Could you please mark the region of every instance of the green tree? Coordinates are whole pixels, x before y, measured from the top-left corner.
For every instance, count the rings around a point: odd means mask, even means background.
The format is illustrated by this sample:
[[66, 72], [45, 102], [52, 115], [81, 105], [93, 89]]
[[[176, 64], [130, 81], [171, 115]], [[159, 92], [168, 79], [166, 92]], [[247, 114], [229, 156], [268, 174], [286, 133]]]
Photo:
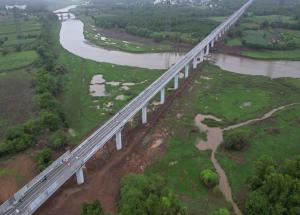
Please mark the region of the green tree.
[[205, 169], [201, 171], [200, 176], [201, 181], [205, 184], [206, 187], [211, 188], [215, 187], [219, 182], [219, 178], [217, 173], [210, 169]]
[[219, 209], [218, 211], [214, 211], [214, 212], [210, 214], [212, 215], [230, 215], [231, 213], [227, 210], [229, 209], [223, 208]]
[[43, 171], [45, 169], [53, 162], [52, 158], [53, 154], [53, 151], [50, 149], [47, 148], [43, 150], [38, 153], [35, 158], [39, 171]]
[[68, 138], [64, 131], [63, 130], [59, 130], [57, 131], [53, 134], [52, 135], [50, 139], [51, 148], [55, 149], [59, 149], [62, 148], [67, 145], [68, 139]]
[[245, 131], [238, 130], [236, 131], [232, 131], [227, 135], [225, 136], [224, 141], [224, 145], [226, 149], [231, 150], [238, 150], [238, 151], [242, 149], [247, 145], [250, 144], [250, 136], [249, 132]]
[[92, 203], [84, 203], [82, 207], [81, 215], [103, 215], [105, 214], [99, 201], [97, 200]]
[[138, 215], [142, 214], [161, 215], [183, 215], [187, 214], [186, 209], [181, 206], [181, 204], [173, 192], [169, 189], [167, 187], [164, 180], [160, 177], [155, 175], [148, 176], [144, 175], [130, 174], [122, 180], [121, 199], [119, 203], [119, 211], [121, 215]]
[[54, 131], [58, 129], [62, 126], [62, 123], [60, 118], [58, 114], [53, 112], [45, 111], [44, 111], [40, 113], [41, 126], [46, 129], [49, 129], [50, 131]]

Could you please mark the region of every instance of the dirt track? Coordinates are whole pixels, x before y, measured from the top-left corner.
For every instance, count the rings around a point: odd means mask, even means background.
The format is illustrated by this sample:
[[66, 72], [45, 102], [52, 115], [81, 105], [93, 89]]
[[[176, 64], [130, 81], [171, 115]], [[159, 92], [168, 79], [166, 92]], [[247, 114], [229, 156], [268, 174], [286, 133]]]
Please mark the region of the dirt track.
[[186, 91], [194, 76], [200, 73], [193, 72], [187, 81], [183, 82], [180, 88], [168, 96], [165, 104], [157, 108], [158, 109], [149, 116], [149, 123], [145, 126], [140, 125], [135, 128], [124, 128], [124, 138], [125, 146], [123, 150], [119, 151], [115, 151], [115, 143], [113, 139], [98, 153], [86, 164], [85, 175], [86, 183], [80, 186], [77, 185], [74, 177], [67, 182], [53, 197], [48, 200], [44, 206], [39, 209], [36, 214], [47, 215], [70, 214], [75, 215], [80, 213], [82, 203], [99, 199], [107, 212], [115, 212], [117, 209], [117, 202], [119, 198], [120, 188], [120, 183], [123, 176], [132, 172], [136, 173], [143, 172], [146, 167], [152, 162], [163, 155], [166, 149], [166, 143], [168, 139], [168, 132], [157, 122], [164, 117], [164, 115], [176, 97], [180, 97], [183, 92]]

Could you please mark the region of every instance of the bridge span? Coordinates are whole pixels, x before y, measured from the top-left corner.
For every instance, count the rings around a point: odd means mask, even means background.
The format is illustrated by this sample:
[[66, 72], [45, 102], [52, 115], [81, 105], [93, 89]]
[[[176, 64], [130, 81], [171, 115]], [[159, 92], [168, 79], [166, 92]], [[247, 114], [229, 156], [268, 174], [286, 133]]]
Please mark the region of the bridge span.
[[91, 135], [72, 151], [68, 151], [64, 154], [51, 165], [0, 206], [0, 215], [14, 215], [18, 214], [27, 215], [32, 214], [72, 176], [76, 175], [78, 184], [84, 183], [84, 179], [83, 168], [86, 162], [113, 137], [115, 136], [116, 140], [116, 149], [122, 150], [122, 130], [126, 123], [135, 116], [138, 112], [142, 110], [142, 123], [147, 124], [147, 106], [150, 100], [154, 98], [156, 94], [160, 93], [161, 104], [165, 103], [165, 88], [170, 81], [174, 81], [174, 88], [177, 89], [179, 82], [179, 74], [182, 70], [187, 78], [192, 67], [195, 69], [203, 61], [205, 56], [209, 54], [210, 48], [214, 46], [215, 41], [219, 40], [222, 35], [239, 19], [254, 0], [250, 0], [239, 9], [216, 28], [203, 40], [189, 52], [185, 55], [183, 59], [178, 62], [174, 65], [121, 110]]

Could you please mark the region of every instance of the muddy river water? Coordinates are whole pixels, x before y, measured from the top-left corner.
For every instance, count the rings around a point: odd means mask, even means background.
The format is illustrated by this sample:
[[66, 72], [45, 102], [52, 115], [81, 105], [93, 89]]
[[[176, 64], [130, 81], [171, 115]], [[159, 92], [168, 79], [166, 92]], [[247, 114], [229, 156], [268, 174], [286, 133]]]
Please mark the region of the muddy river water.
[[208, 127], [204, 122], [205, 119], [209, 119], [217, 121], [221, 121], [222, 120], [210, 115], [204, 115], [198, 114], [195, 118], [196, 124], [201, 131], [206, 132], [207, 136], [207, 141], [201, 140], [199, 141], [196, 146], [199, 150], [212, 150], [211, 156], [211, 160], [219, 176], [219, 189], [223, 194], [226, 200], [232, 204], [234, 211], [236, 215], [242, 215], [242, 213], [235, 202], [233, 201], [231, 188], [228, 179], [224, 170], [219, 163], [215, 156], [217, 150], [223, 140], [223, 132], [241, 127], [255, 122], [263, 120], [270, 117], [275, 113], [283, 109], [296, 104], [289, 104], [291, 105], [282, 106], [278, 108], [272, 110], [264, 115], [260, 118], [258, 118], [247, 121], [237, 124], [229, 126], [225, 128], [212, 127]]
[[[113, 50], [109, 50], [95, 45], [87, 41], [84, 37], [83, 30], [84, 32], [84, 24], [72, 14], [70, 19], [63, 21], [62, 24], [60, 34], [60, 42], [63, 48], [76, 55], [86, 59], [90, 59], [99, 62], [106, 62], [121, 65], [133, 66], [136, 67], [154, 69], [167, 69], [183, 57], [183, 53], [150, 53], [136, 54]], [[253, 75], [261, 75], [268, 76], [272, 78], [283, 77], [289, 77], [300, 78], [300, 61], [262, 61], [246, 58], [220, 54], [213, 54], [211, 58], [213, 63], [226, 70], [237, 73]], [[72, 5], [55, 11], [56, 12], [65, 12], [70, 10], [76, 8], [76, 5]]]

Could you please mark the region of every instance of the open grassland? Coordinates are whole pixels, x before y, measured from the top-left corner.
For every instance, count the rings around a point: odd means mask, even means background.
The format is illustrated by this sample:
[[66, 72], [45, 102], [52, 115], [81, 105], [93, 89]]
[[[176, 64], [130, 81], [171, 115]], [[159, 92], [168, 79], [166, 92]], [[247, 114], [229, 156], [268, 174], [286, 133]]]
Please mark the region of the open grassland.
[[14, 70], [26, 67], [34, 63], [38, 58], [38, 54], [34, 51], [23, 51], [19, 52], [11, 53], [4, 55], [2, 55], [0, 59], [0, 72], [4, 71], [13, 70]]
[[226, 41], [226, 45], [229, 46], [246, 47], [251, 50], [242, 51], [241, 55], [248, 57], [259, 59], [268, 60], [280, 59], [285, 60], [300, 60], [299, 52], [300, 54], [300, 31], [298, 25], [298, 21], [293, 16], [275, 15], [256, 16], [252, 15], [248, 15], [248, 17], [242, 19], [240, 23], [234, 28], [231, 31], [228, 35], [230, 37]]
[[296, 49], [298, 50], [289, 50], [285, 51], [281, 50], [269, 50], [251, 51], [246, 51], [242, 52], [242, 55], [248, 57], [256, 59], [267, 60], [299, 60], [300, 58], [300, 49]]
[[7, 128], [24, 122], [30, 118], [33, 114], [33, 91], [31, 85], [31, 75], [27, 72], [23, 70], [11, 72], [4, 73], [0, 73], [0, 134], [0, 141], [4, 135]]
[[264, 16], [251, 16], [246, 19], [248, 23], [249, 22], [252, 22], [260, 24], [266, 21], [271, 22], [276, 22], [291, 23], [295, 23], [297, 22], [293, 17], [284, 15], [266, 15]]
[[[243, 205], [243, 201], [248, 188], [245, 184], [247, 179], [254, 168], [254, 163], [261, 155], [270, 155], [276, 162], [281, 163], [286, 159], [291, 159], [295, 156], [300, 154], [300, 147], [299, 143], [300, 135], [299, 131], [300, 127], [300, 105], [295, 105], [279, 112], [275, 114], [270, 118], [261, 122], [239, 128], [238, 130], [249, 131], [251, 135], [250, 147], [240, 152], [230, 152], [223, 150], [219, 150], [218, 157], [228, 176], [233, 189], [234, 195], [240, 204]], [[225, 135], [228, 135], [233, 131], [225, 132]], [[300, 89], [298, 86], [298, 93], [300, 93]]]
[[[80, 138], [92, 129], [100, 125], [113, 115], [132, 99], [140, 93], [144, 88], [152, 83], [161, 73], [161, 71], [150, 70], [144, 69], [120, 66], [103, 63], [98, 63], [88, 60], [84, 60], [64, 52], [61, 55], [59, 60], [70, 72], [67, 77], [68, 81], [65, 87], [65, 92], [63, 102], [64, 111], [65, 111], [68, 124], [76, 133], [79, 139]], [[105, 97], [94, 97], [90, 95], [89, 86], [93, 76], [102, 74], [106, 82], [120, 82], [119, 86], [106, 85]], [[125, 95], [124, 100], [116, 100], [117, 95]], [[133, 86], [128, 86], [129, 89], [122, 89], [122, 84], [126, 84], [126, 83]]]
[[[146, 170], [146, 174], [156, 173], [164, 177], [170, 187], [176, 191], [176, 192], [185, 203], [190, 214], [208, 214], [220, 207], [226, 207], [227, 204], [221, 195], [216, 194], [204, 187], [200, 180], [200, 171], [206, 168], [213, 168], [210, 159], [210, 152], [202, 152], [197, 149], [195, 145], [199, 138], [205, 138], [205, 134], [199, 132], [195, 125], [194, 118], [198, 113], [205, 114], [211, 114], [222, 119], [222, 122], [213, 123], [216, 125], [223, 126], [233, 124], [261, 116], [272, 109], [285, 104], [296, 102], [300, 100], [300, 80], [294, 79], [276, 79], [272, 80], [266, 77], [241, 75], [227, 72], [222, 70], [215, 66], [207, 64], [201, 69], [201, 74], [197, 75], [196, 79], [188, 91], [179, 98], [175, 100], [162, 124], [167, 130], [170, 137], [168, 143], [167, 151], [164, 157], [156, 162]], [[291, 131], [282, 137], [278, 138], [277, 142], [282, 144], [281, 148], [263, 148], [259, 148], [259, 153], [263, 153], [267, 150], [288, 154], [287, 151], [295, 149], [296, 146], [294, 142], [282, 152], [279, 151], [284, 147], [285, 141], [297, 140], [296, 133], [289, 139], [288, 135], [300, 128], [300, 125], [295, 122], [300, 116], [298, 107], [297, 112], [291, 112], [289, 117], [283, 119], [287, 121], [283, 123], [278, 122], [284, 129], [284, 131], [290, 128], [285, 126], [292, 120], [291, 123], [294, 127]], [[232, 184], [239, 180], [243, 181], [237, 184], [244, 183], [243, 177], [239, 178], [240, 167], [228, 158], [226, 158], [226, 163], [222, 160], [222, 164], [227, 165], [225, 169], [230, 175], [232, 170], [234, 174], [230, 176], [230, 182], [233, 178]], [[250, 106], [243, 105], [250, 102]], [[249, 158], [249, 163], [254, 161]], [[212, 124], [211, 120], [206, 122]], [[250, 172], [249, 169], [244, 172]], [[295, 151], [299, 152], [299, 148]]]

